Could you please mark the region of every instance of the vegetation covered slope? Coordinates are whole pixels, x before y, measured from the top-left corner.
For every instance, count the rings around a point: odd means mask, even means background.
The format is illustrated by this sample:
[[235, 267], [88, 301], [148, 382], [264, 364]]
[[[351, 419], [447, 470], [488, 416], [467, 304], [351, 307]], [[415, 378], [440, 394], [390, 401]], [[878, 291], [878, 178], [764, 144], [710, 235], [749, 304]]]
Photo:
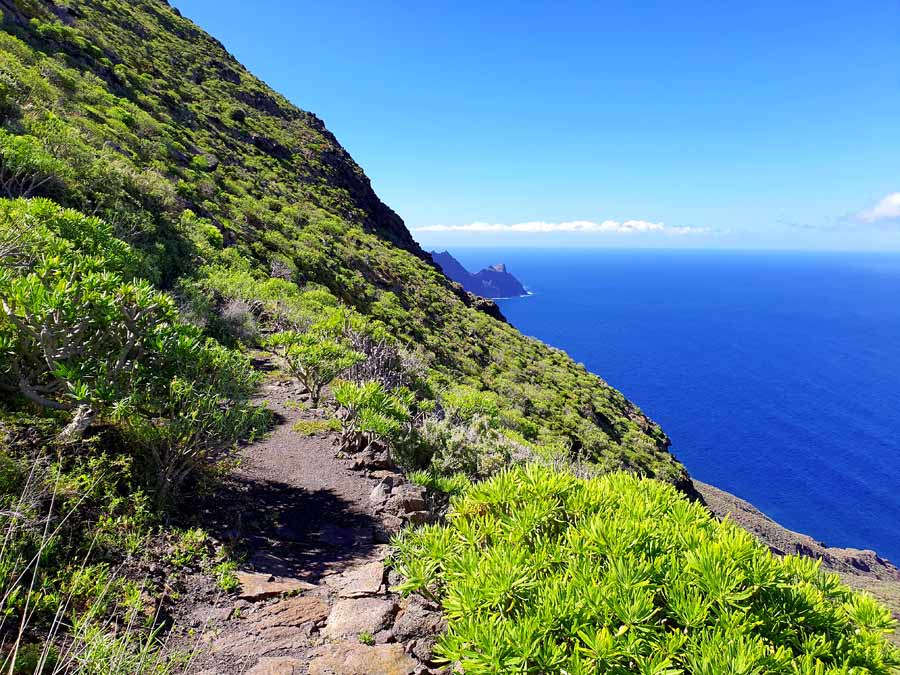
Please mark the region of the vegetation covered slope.
[[562, 353], [530, 339], [488, 313], [439, 273], [411, 238], [401, 220], [376, 197], [363, 173], [316, 116], [299, 110], [247, 72], [217, 43], [161, 0], [68, 2], [55, 4], [33, 0], [4, 0], [0, 53], [0, 158], [0, 186], [7, 197], [44, 197], [102, 219], [141, 255], [138, 275], [175, 294], [184, 316], [226, 344], [256, 338], [233, 328], [236, 303], [248, 310], [238, 322], [265, 328], [273, 306], [296, 301], [295, 290], [324, 293], [383, 326], [419, 357], [426, 367], [430, 398], [461, 384], [489, 393], [502, 409], [503, 426], [520, 441], [573, 450], [610, 467], [624, 467], [687, 485], [684, 469], [668, 454], [665, 434], [624, 397]]

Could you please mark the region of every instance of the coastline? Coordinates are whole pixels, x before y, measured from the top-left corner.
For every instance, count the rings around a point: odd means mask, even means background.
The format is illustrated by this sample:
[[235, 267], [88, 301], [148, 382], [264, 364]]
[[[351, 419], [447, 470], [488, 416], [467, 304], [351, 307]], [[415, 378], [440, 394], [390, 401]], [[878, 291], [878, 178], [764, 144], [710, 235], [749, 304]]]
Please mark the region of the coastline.
[[[890, 561], [878, 555], [875, 551], [862, 549], [831, 547], [805, 534], [789, 530], [770, 518], [749, 502], [714, 486], [692, 479], [693, 484], [711, 512], [718, 518], [728, 518], [753, 535], [777, 555], [800, 555], [821, 560], [823, 569], [839, 574], [846, 584], [856, 589], [869, 592], [889, 608], [896, 619], [900, 620], [900, 570]], [[900, 646], [900, 635], [895, 633], [890, 639]]]
[[525, 293], [518, 295], [512, 296], [508, 296], [492, 298], [487, 298], [495, 302], [498, 301], [509, 300], [525, 298], [530, 297], [534, 297], [535, 293], [531, 291], [526, 291]]

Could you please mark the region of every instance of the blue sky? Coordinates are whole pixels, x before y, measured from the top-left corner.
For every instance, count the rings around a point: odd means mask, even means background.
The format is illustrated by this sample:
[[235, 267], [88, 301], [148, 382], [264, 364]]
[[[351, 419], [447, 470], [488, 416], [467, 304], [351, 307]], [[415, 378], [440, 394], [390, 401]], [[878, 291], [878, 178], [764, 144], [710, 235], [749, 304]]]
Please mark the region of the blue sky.
[[301, 107], [319, 115], [370, 176], [379, 195], [402, 216], [425, 246], [614, 246], [900, 250], [900, 4], [895, 0], [852, 2], [488, 2], [294, 2], [267, 0], [172, 0], [183, 13], [221, 40], [248, 68]]

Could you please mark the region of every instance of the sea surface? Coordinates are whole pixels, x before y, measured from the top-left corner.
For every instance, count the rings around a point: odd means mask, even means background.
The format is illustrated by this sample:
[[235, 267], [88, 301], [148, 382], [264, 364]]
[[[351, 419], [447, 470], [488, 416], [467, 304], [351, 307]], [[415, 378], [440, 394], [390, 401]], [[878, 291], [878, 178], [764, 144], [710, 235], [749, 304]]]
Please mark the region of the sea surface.
[[871, 549], [900, 564], [900, 254], [493, 249], [455, 249], [450, 251], [471, 270], [503, 261], [534, 295], [499, 301], [503, 312], [518, 329], [564, 350], [619, 389], [662, 426], [672, 440], [672, 450], [693, 476], [746, 499], [788, 528], [806, 533], [830, 545]]

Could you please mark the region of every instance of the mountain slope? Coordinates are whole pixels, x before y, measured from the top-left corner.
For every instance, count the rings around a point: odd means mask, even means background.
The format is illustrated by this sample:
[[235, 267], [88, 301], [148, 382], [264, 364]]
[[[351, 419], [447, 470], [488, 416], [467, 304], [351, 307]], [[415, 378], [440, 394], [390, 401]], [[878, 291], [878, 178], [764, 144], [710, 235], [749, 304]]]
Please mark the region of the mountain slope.
[[188, 315], [218, 338], [222, 307], [233, 301], [258, 302], [251, 287], [273, 277], [309, 290], [320, 288], [387, 328], [425, 362], [434, 395], [461, 384], [493, 394], [521, 440], [572, 450], [611, 467], [627, 467], [689, 486], [684, 469], [667, 453], [668, 441], [663, 432], [618, 392], [559, 352], [474, 309], [476, 303], [439, 273], [415, 243], [399, 217], [376, 197], [365, 175], [316, 116], [300, 110], [251, 75], [216, 42], [161, 0], [68, 2], [65, 6], [31, 0], [3, 0], [4, 30], [0, 52], [0, 97], [5, 165], [16, 162], [13, 141], [25, 144], [42, 179], [32, 191], [12, 185], [6, 196], [43, 196], [107, 220], [119, 235], [143, 253], [142, 275], [178, 295]]

